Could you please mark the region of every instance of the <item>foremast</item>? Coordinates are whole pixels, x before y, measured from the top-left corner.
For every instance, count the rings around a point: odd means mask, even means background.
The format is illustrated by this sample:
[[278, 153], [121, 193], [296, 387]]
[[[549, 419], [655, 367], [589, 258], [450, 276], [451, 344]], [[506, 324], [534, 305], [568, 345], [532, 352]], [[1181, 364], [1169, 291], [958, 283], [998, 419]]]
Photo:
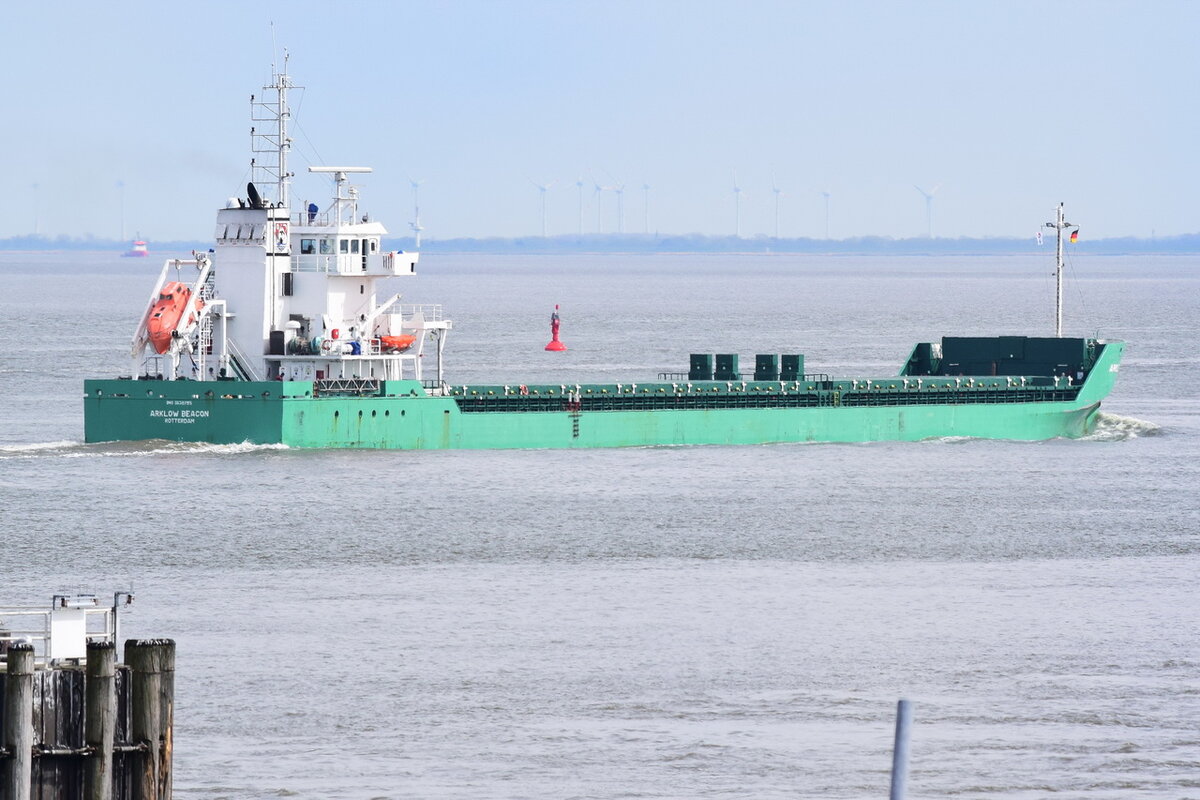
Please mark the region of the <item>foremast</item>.
[[1063, 282], [1064, 264], [1063, 231], [1069, 228], [1078, 230], [1078, 226], [1065, 220], [1064, 211], [1064, 204], [1060, 202], [1057, 207], [1055, 221], [1045, 223], [1045, 227], [1056, 229], [1056, 313], [1055, 336], [1062, 337], [1063, 307]]

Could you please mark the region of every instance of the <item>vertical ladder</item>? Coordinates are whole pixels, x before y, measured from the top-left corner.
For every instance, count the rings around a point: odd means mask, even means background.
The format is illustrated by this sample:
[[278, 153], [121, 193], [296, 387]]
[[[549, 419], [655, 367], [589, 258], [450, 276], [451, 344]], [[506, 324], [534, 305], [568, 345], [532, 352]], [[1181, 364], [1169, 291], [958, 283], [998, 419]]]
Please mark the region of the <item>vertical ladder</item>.
[[202, 314], [199, 325], [197, 349], [199, 371], [201, 380], [207, 380], [206, 369], [208, 356], [212, 354], [213, 316], [211, 312], [207, 311], [208, 305], [215, 293], [215, 277], [211, 269], [205, 281], [199, 290], [200, 299], [205, 303], [206, 312]]

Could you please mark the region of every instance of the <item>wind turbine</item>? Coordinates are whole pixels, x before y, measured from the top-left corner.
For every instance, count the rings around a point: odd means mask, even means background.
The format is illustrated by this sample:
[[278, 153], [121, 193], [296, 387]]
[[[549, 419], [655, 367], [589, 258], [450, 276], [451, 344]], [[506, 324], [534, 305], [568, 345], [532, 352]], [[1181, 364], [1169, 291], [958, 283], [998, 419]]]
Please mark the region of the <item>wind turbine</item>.
[[409, 225], [414, 233], [415, 238], [414, 249], [420, 249], [421, 232], [425, 229], [420, 225], [419, 206], [419, 187], [423, 184], [424, 180], [413, 180], [410, 175], [409, 180], [413, 191], [414, 213], [414, 219]]
[[625, 186], [624, 182], [619, 182], [611, 173], [605, 170], [613, 185], [606, 187], [617, 194], [618, 208], [617, 232], [622, 235], [624, 231], [624, 220], [623, 197]]
[[783, 193], [776, 183], [774, 174], [772, 177], [772, 190], [775, 196], [775, 237], [777, 240], [780, 236], [780, 228], [779, 224], [780, 214], [780, 199]]
[[611, 188], [617, 195], [618, 208], [617, 231], [619, 234], [623, 234], [624, 230], [623, 195], [625, 188], [625, 183], [617, 183], [614, 178], [614, 184]]
[[541, 234], [544, 239], [547, 235], [546, 204], [546, 195], [548, 190], [554, 185], [555, 181], [552, 181], [546, 184], [538, 184], [530, 178], [530, 182], [540, 191], [541, 199]]
[[828, 191], [823, 191], [819, 193], [824, 197], [825, 203], [825, 239], [830, 239], [830, 201], [831, 193]]
[[733, 173], [733, 191], [735, 198], [735, 238], [741, 238], [740, 227], [740, 208], [743, 191], [738, 183], [736, 175], [736, 170]]
[[926, 202], [927, 220], [927, 238], [932, 239], [932, 211], [933, 197], [940, 187], [940, 184], [936, 185], [933, 189], [927, 192], [919, 186], [914, 184], [914, 188], [924, 196]]
[[602, 193], [607, 187], [603, 186], [593, 178], [594, 189], [596, 197], [597, 209], [597, 233], [603, 233], [602, 220]]
[[584, 214], [584, 195], [583, 188], [585, 183], [581, 176], [576, 181], [579, 197], [579, 235], [583, 236]]
[[648, 218], [649, 194], [651, 186], [647, 183], [643, 183], [642, 188], [644, 196], [644, 233], [648, 234], [649, 230]]

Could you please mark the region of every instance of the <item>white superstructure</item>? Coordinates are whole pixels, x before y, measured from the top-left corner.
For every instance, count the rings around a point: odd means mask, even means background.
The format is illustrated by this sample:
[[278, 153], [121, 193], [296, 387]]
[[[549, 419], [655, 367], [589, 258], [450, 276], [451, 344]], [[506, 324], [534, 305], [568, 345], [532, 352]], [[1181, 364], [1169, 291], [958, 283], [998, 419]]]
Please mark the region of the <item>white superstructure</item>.
[[[436, 386], [442, 385], [442, 353], [451, 322], [443, 317], [440, 305], [401, 305], [399, 293], [381, 297], [377, 285], [381, 279], [414, 275], [418, 254], [382, 250], [385, 227], [359, 211], [358, 188], [349, 184], [349, 176], [371, 172], [369, 167], [309, 167], [310, 172], [332, 175], [335, 194], [324, 211], [312, 203], [295, 212], [287, 206], [290, 181], [287, 90], [293, 86], [287, 74], [276, 73], [263, 98], [252, 97], [252, 178], [245, 198], [232, 198], [217, 212], [214, 249], [191, 260], [170, 260], [164, 266], [132, 343], [136, 379], [358, 381], [424, 379], [422, 360], [432, 340]], [[156, 348], [151, 334], [170, 298], [183, 296], [172, 280], [191, 290], [167, 342], [161, 335]], [[261, 164], [256, 156], [266, 153], [271, 157]]]

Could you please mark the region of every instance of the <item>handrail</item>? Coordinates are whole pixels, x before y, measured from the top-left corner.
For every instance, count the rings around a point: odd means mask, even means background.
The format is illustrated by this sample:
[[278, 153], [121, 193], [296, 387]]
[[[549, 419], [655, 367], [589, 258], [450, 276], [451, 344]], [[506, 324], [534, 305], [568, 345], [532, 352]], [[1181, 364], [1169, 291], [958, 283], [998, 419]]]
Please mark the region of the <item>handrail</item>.
[[243, 379], [253, 381], [260, 381], [252, 365], [239, 349], [232, 337], [227, 336], [225, 340], [225, 344], [228, 351], [233, 358], [235, 370], [243, 373]]
[[5, 654], [10, 644], [20, 642], [31, 644], [35, 652], [35, 663], [48, 664], [66, 660], [83, 660], [86, 656], [86, 643], [90, 641], [107, 641], [117, 645], [119, 634], [118, 608], [132, 602], [132, 595], [127, 592], [115, 592], [112, 606], [102, 607], [94, 595], [82, 595], [74, 597], [59, 595], [54, 597], [50, 608], [26, 607], [0, 607], [0, 661], [6, 661]]

